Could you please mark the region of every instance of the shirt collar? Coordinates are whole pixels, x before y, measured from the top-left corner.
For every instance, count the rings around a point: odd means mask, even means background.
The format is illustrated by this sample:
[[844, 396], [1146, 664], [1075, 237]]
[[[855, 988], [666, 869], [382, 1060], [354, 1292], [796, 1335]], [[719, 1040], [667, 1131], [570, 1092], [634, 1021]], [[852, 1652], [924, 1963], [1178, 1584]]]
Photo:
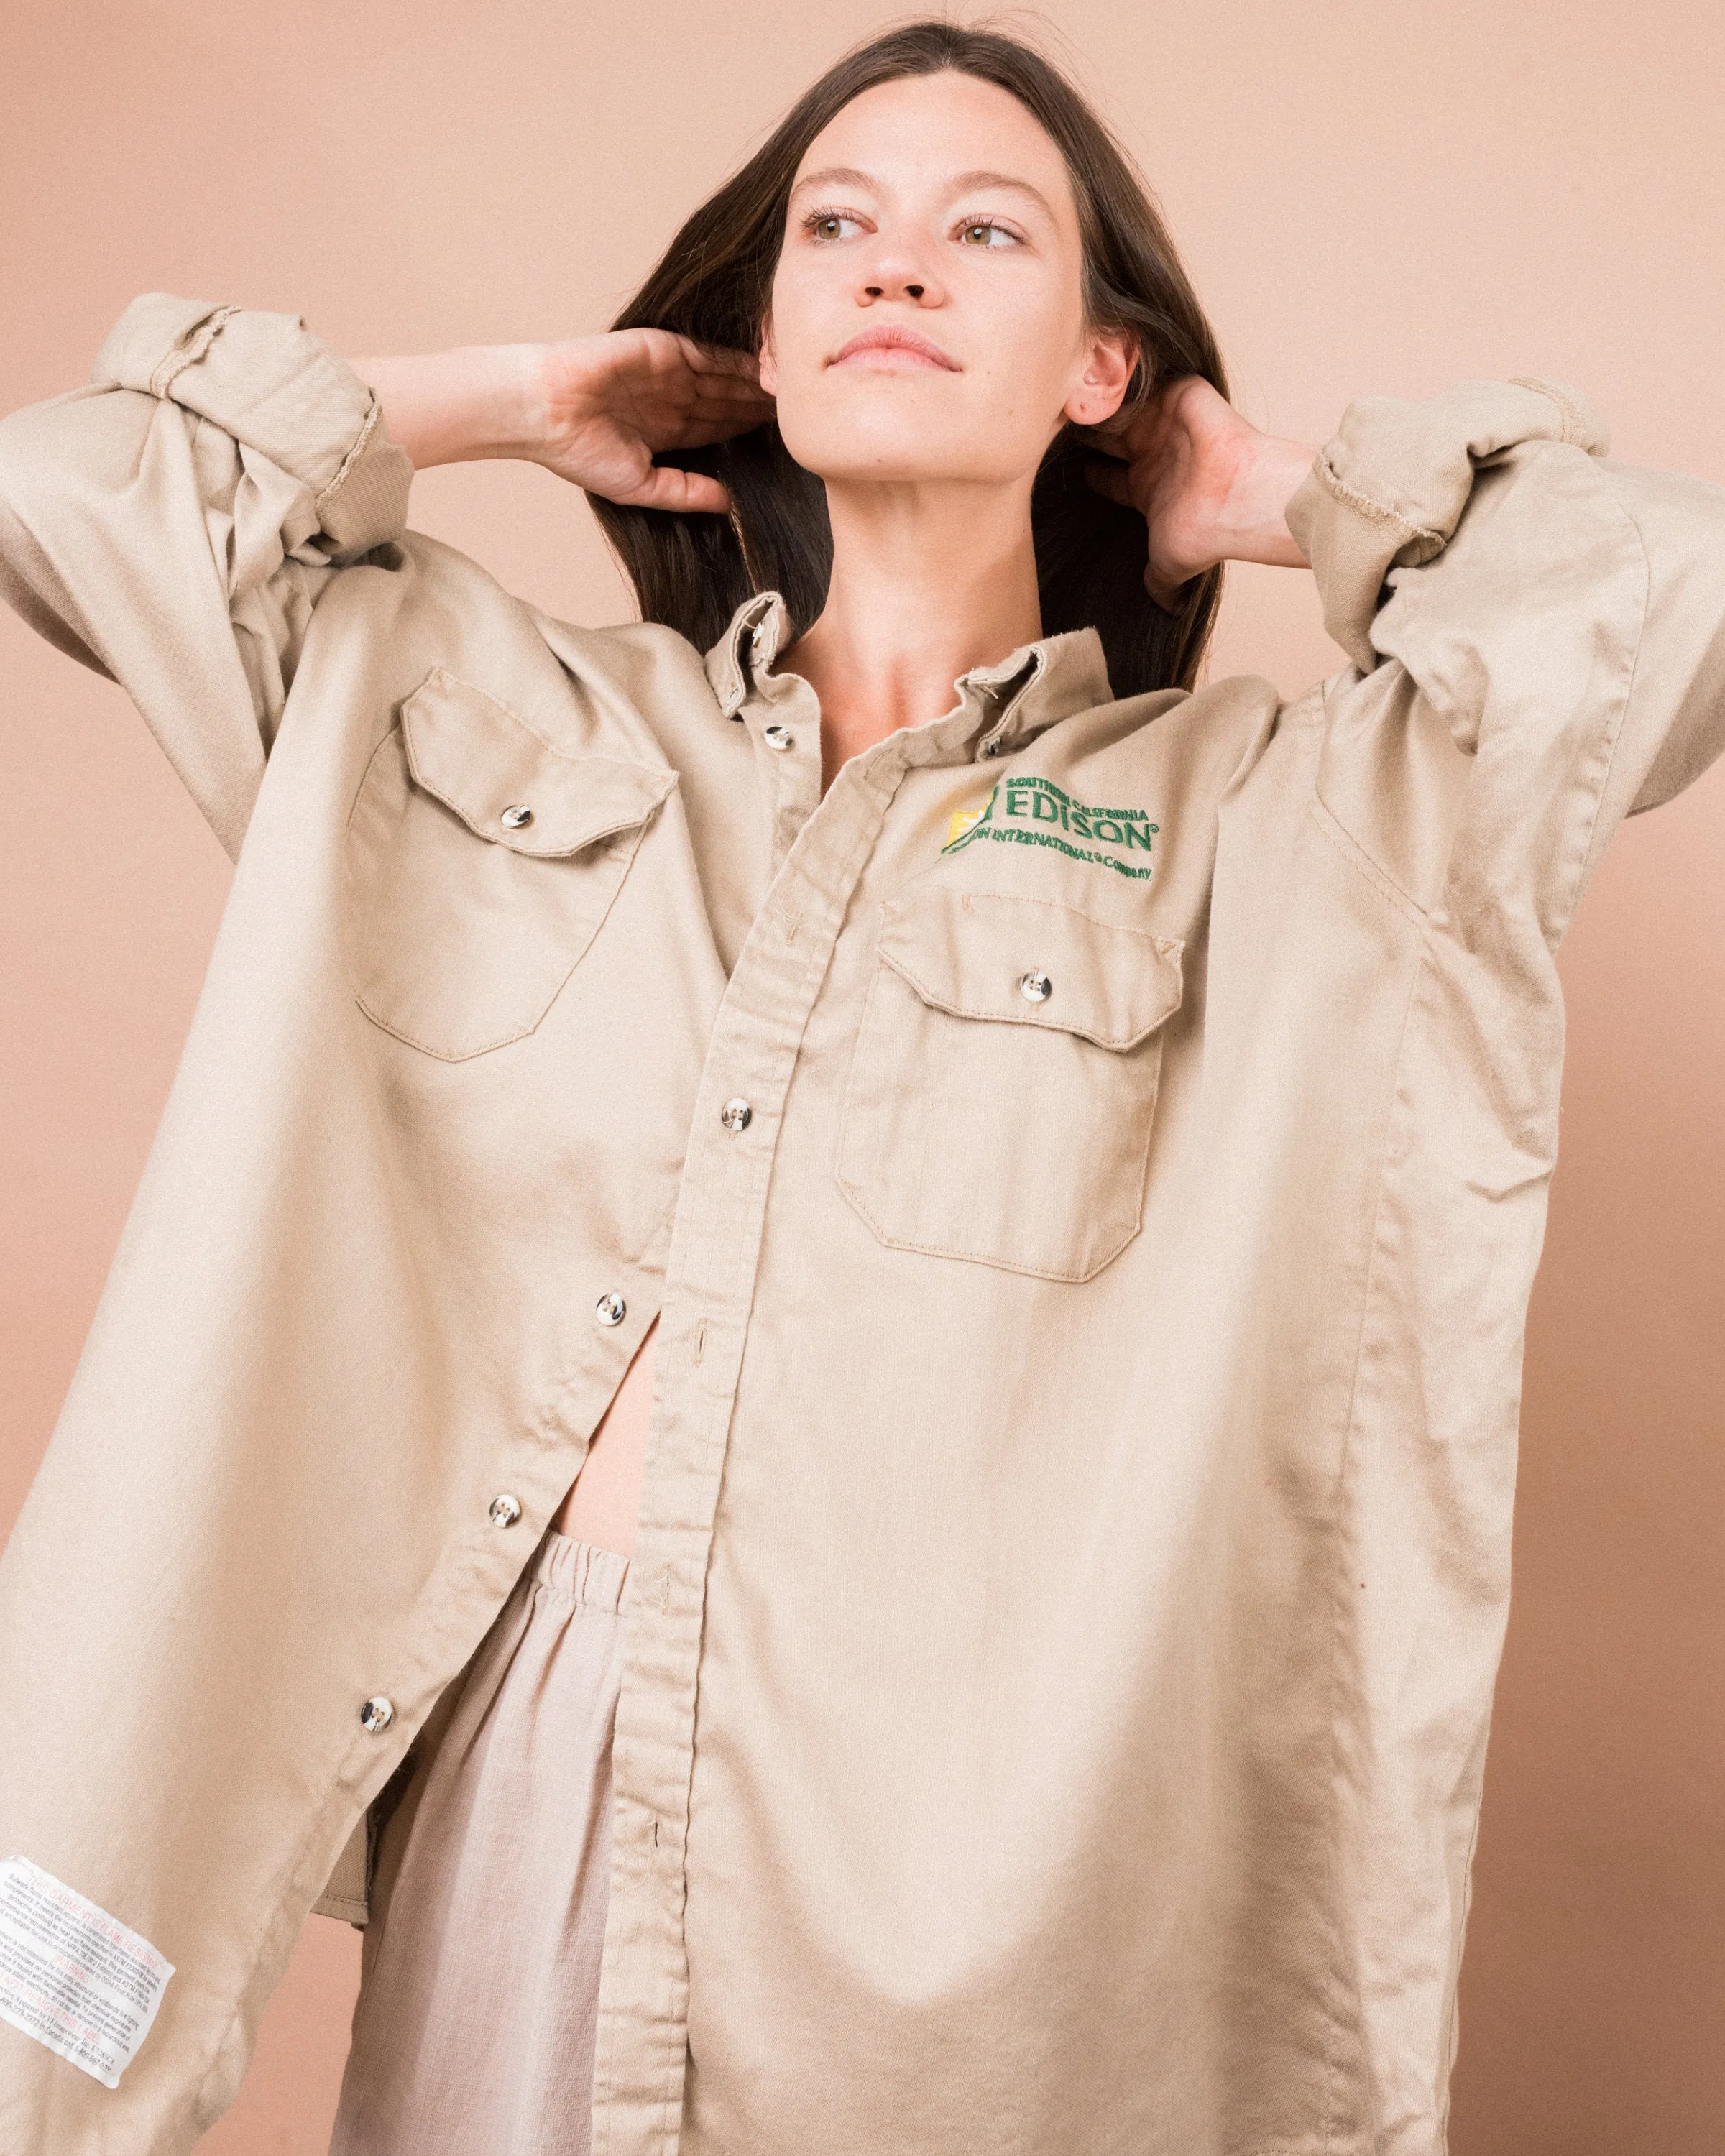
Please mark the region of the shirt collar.
[[[1100, 637], [1091, 627], [1028, 643], [994, 665], [971, 669], [954, 683], [957, 702], [953, 711], [930, 724], [957, 737], [977, 758], [1005, 756], [1061, 719], [1113, 701]], [[705, 655], [706, 673], [725, 717], [739, 720], [751, 696], [772, 693], [762, 687], [778, 654], [790, 640], [790, 618], [781, 595], [771, 591], [753, 595], [737, 608], [723, 635]]]

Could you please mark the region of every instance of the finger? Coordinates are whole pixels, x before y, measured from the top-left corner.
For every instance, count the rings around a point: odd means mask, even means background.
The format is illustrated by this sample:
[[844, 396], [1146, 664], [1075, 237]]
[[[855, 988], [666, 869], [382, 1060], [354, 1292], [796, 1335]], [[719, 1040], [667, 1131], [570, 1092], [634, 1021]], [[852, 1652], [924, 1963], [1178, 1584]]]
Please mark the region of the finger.
[[724, 371], [701, 374], [691, 371], [682, 377], [688, 392], [701, 403], [772, 403], [773, 397], [759, 386], [758, 378]]
[[703, 426], [716, 426], [728, 433], [759, 424], [776, 410], [775, 400], [754, 382], [731, 373], [701, 376], [680, 367], [636, 388], [628, 402], [638, 425], [655, 437], [655, 447], [670, 447], [695, 437], [684, 430]]
[[703, 390], [696, 395], [688, 408], [691, 424], [699, 424], [710, 419], [723, 423], [735, 420], [753, 424], [775, 410], [775, 399], [757, 390], [738, 388], [725, 392]]
[[675, 339], [684, 361], [696, 375], [709, 379], [739, 379], [752, 384], [757, 384], [759, 364], [757, 354], [732, 347], [705, 346], [680, 334]]
[[728, 513], [731, 496], [720, 482], [708, 475], [666, 465], [652, 467], [639, 485], [633, 490], [611, 497], [623, 505], [644, 506], [680, 513]]
[[1086, 465], [1086, 479], [1092, 489], [1122, 506], [1137, 508], [1130, 486], [1130, 467], [1122, 462], [1098, 459]]

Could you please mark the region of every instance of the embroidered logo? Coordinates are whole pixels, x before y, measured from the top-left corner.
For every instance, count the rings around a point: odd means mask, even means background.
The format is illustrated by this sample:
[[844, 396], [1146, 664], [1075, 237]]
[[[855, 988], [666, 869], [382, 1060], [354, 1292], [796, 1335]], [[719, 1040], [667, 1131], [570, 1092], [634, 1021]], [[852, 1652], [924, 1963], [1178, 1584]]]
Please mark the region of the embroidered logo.
[[952, 854], [980, 839], [1052, 848], [1074, 859], [1107, 867], [1130, 878], [1142, 880], [1153, 875], [1152, 864], [1133, 857], [1149, 855], [1160, 827], [1144, 810], [1091, 807], [1082, 803], [1044, 778], [1026, 775], [998, 783], [983, 803], [953, 813], [942, 854]]

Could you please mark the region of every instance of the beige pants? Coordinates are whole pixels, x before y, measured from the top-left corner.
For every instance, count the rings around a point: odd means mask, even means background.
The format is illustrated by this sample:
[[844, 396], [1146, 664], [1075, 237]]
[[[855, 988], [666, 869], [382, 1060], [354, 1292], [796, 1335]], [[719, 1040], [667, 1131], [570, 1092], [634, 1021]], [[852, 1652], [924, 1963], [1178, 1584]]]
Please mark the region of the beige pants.
[[500, 1614], [466, 1673], [420, 1739], [410, 1780], [382, 1836], [353, 2036], [330, 2156], [588, 2156], [596, 2008], [610, 1848], [611, 1742], [624, 1656], [627, 1558], [552, 1533]]

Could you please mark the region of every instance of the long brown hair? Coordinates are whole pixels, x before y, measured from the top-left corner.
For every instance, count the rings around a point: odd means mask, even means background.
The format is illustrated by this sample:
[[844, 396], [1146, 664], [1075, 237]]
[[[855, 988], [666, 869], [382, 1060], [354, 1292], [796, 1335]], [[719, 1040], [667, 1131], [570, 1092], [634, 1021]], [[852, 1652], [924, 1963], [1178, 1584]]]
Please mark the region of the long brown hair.
[[[1227, 393], [1219, 349], [1159, 213], [1121, 148], [1072, 84], [1033, 49], [1000, 33], [927, 20], [875, 38], [845, 56], [797, 101], [766, 142], [685, 224], [614, 328], [664, 327], [709, 346], [756, 350], [768, 309], [795, 173], [809, 145], [840, 110], [862, 92], [894, 80], [952, 70], [993, 84], [1020, 100], [1060, 150], [1076, 197], [1083, 249], [1086, 314], [1092, 326], [1130, 331], [1141, 350], [1127, 403], [1142, 400], [1160, 381], [1196, 372]], [[774, 424], [709, 448], [668, 453], [666, 460], [716, 475], [732, 494], [733, 516], [658, 511], [588, 497], [634, 585], [644, 619], [670, 624], [701, 649], [718, 639], [737, 607], [755, 590], [778, 589], [800, 634], [819, 615], [831, 572], [832, 541], [823, 483], [792, 459]], [[1046, 451], [1033, 490], [1032, 524], [1045, 634], [1092, 625], [1100, 632], [1116, 696], [1193, 684], [1219, 603], [1220, 570], [1211, 570], [1183, 588], [1172, 613], [1152, 603], [1142, 584], [1147, 535], [1142, 518], [1087, 485], [1087, 450], [1068, 426]]]

